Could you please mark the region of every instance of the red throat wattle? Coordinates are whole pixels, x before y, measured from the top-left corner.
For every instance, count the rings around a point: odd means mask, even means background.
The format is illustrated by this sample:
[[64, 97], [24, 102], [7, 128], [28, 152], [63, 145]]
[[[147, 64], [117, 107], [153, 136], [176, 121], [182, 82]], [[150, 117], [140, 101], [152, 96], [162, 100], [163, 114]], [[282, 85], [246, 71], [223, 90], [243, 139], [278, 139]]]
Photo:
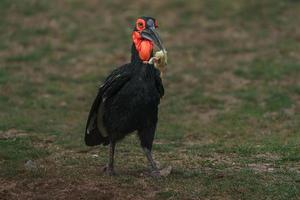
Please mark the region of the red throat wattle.
[[134, 31], [132, 34], [132, 38], [135, 45], [137, 51], [138, 51], [140, 59], [143, 61], [148, 61], [150, 59], [153, 48], [153, 43], [151, 41], [143, 39], [142, 38], [140, 35], [141, 34], [137, 31]]

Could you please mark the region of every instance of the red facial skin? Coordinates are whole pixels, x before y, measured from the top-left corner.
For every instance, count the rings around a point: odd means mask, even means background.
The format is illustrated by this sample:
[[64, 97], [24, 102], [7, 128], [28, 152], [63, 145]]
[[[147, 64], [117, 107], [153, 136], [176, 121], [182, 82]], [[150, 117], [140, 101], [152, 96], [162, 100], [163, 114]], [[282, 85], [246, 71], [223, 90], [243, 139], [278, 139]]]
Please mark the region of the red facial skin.
[[138, 19], [136, 22], [136, 27], [137, 31], [133, 31], [132, 35], [132, 39], [139, 54], [140, 59], [143, 61], [149, 61], [153, 48], [153, 43], [150, 41], [142, 38], [140, 34], [142, 30], [146, 29], [145, 28], [145, 24], [146, 22], [142, 19]]
[[132, 38], [136, 48], [139, 54], [140, 59], [143, 61], [148, 61], [150, 58], [153, 48], [153, 43], [151, 41], [143, 39], [140, 35], [140, 33], [136, 31], [135, 30], [132, 34]]

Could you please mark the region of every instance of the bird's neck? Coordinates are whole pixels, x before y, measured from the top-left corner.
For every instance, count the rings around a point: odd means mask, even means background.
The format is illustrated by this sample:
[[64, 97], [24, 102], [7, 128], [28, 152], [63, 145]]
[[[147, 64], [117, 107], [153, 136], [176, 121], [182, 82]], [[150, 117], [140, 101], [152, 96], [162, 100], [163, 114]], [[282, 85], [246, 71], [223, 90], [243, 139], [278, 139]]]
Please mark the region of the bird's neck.
[[132, 42], [131, 53], [131, 63], [143, 63], [143, 62], [139, 56], [138, 50], [137, 52], [134, 42], [133, 44]]

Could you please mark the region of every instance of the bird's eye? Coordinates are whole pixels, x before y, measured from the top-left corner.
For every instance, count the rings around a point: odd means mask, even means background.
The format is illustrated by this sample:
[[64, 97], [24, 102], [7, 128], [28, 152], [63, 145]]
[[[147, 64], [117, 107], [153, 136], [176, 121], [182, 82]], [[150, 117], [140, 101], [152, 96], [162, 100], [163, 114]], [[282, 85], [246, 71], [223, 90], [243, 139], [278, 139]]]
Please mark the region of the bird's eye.
[[145, 21], [142, 19], [138, 19], [136, 22], [136, 29], [139, 31], [143, 30], [144, 28], [145, 30]]
[[143, 23], [139, 22], [138, 25], [140, 28], [143, 28]]

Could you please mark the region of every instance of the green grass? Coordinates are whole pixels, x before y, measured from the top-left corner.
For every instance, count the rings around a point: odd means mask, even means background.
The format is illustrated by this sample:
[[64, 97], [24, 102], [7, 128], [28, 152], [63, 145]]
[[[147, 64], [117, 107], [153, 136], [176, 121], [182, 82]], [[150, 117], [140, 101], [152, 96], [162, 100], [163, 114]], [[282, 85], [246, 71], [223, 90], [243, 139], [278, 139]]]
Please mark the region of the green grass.
[[2, 69], [0, 69], [0, 83], [3, 84], [4, 84], [9, 81], [9, 75], [6, 70]]
[[39, 61], [45, 57], [48, 56], [52, 56], [50, 55], [51, 51], [51, 46], [49, 45], [45, 45], [45, 46], [38, 48], [32, 51], [27, 54], [23, 54], [15, 55], [11, 56], [6, 59], [7, 62], [29, 62], [34, 61], [38, 62]]
[[270, 80], [274, 80], [283, 78], [285, 76], [291, 75], [300, 71], [300, 64], [295, 61], [291, 63], [273, 63], [272, 61], [268, 60], [255, 60], [250, 66], [245, 69], [239, 68], [235, 70], [235, 75], [250, 79]]
[[48, 155], [47, 151], [41, 148], [34, 147], [30, 138], [24, 137], [20, 138], [16, 138], [4, 140], [0, 140], [0, 158], [2, 162], [1, 165], [2, 166], [0, 171], [1, 177], [14, 177], [18, 176], [20, 177], [24, 176], [25, 171], [24, 168], [25, 163], [29, 160], [37, 160]]
[[[300, 100], [299, 22], [300, 2], [296, 0], [255, 0], [251, 1], [225, 0], [140, 2], [127, 1], [91, 1], [1, 0], [0, 6], [0, 59], [0, 192], [4, 199], [23, 198], [59, 199], [63, 198], [104, 199], [263, 199], [299, 199], [300, 193]], [[134, 20], [141, 15], [152, 15], [158, 18], [161, 36], [168, 51], [170, 61], [164, 79], [166, 93], [160, 104], [159, 121], [153, 147], [154, 156], [162, 166], [172, 165], [173, 171], [169, 176], [159, 179], [148, 177], [146, 159], [134, 133], [116, 145], [116, 177], [108, 177], [101, 170], [107, 161], [108, 151], [106, 147], [86, 147], [82, 141], [88, 112], [100, 82], [117, 66], [127, 62], [130, 57], [130, 36]], [[36, 170], [27, 170], [25, 164], [30, 159], [38, 165]]]

